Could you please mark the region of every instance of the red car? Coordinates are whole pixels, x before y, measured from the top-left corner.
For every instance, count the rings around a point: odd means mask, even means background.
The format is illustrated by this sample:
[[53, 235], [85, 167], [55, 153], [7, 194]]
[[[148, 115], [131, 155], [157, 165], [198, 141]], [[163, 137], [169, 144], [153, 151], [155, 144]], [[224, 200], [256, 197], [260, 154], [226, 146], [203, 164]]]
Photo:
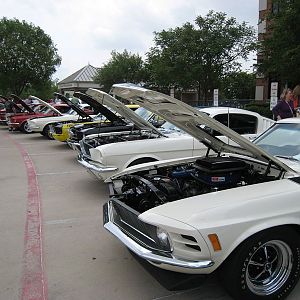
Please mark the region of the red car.
[[41, 110], [35, 111], [21, 99], [15, 95], [11, 95], [13, 96], [15, 102], [22, 105], [26, 112], [27, 113], [17, 113], [13, 115], [9, 115], [7, 118], [7, 123], [10, 130], [19, 130], [25, 133], [32, 133], [28, 125], [27, 120], [33, 118], [64, 115], [63, 114], [70, 110], [70, 107], [66, 104], [62, 103], [50, 105], [50, 104], [36, 97], [31, 97], [36, 100], [37, 100], [44, 106]]
[[7, 116], [10, 115], [17, 113], [21, 114], [26, 112], [23, 112], [22, 107], [22, 106], [15, 103], [11, 100], [10, 100], [6, 97], [0, 95], [0, 97], [1, 103], [4, 105], [1, 105], [0, 114], [0, 123], [5, 124], [7, 123]]

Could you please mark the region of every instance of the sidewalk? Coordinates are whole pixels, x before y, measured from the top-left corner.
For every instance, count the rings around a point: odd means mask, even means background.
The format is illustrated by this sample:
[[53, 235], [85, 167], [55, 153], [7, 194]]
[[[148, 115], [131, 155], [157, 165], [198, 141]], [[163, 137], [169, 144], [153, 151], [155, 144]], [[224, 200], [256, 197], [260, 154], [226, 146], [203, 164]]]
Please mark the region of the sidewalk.
[[0, 226], [1, 230], [0, 237], [1, 252], [0, 259], [0, 299], [19, 299], [21, 286], [23, 262], [24, 242], [24, 234], [27, 199], [27, 176], [23, 160], [17, 148], [7, 134], [7, 131], [0, 127], [0, 163], [1, 167], [0, 180]]

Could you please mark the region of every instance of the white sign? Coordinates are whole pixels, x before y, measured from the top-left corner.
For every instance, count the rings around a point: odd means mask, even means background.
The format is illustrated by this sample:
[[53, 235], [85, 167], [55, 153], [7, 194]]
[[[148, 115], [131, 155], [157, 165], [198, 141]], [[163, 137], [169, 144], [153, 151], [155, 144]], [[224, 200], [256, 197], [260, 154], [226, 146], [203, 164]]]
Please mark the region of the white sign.
[[271, 97], [277, 97], [278, 95], [278, 82], [272, 82], [271, 85]]
[[272, 82], [271, 85], [271, 91], [270, 95], [271, 93], [270, 102], [270, 110], [271, 110], [276, 106], [278, 99], [278, 82]]
[[214, 100], [213, 98], [214, 102], [213, 100], [213, 106], [217, 107], [218, 105], [218, 89], [214, 89]]
[[271, 95], [270, 104], [270, 110], [271, 110], [276, 106], [278, 99], [277, 95], [276, 97], [272, 97]]

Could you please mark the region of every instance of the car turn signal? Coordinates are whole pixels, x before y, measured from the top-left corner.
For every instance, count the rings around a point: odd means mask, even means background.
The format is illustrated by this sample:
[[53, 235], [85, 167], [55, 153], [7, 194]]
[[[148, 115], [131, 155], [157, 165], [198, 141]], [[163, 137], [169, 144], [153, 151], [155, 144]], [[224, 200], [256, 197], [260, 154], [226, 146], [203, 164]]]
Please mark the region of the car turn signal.
[[217, 235], [218, 234], [209, 234], [208, 237], [213, 247], [214, 251], [221, 251], [222, 249], [219, 239]]

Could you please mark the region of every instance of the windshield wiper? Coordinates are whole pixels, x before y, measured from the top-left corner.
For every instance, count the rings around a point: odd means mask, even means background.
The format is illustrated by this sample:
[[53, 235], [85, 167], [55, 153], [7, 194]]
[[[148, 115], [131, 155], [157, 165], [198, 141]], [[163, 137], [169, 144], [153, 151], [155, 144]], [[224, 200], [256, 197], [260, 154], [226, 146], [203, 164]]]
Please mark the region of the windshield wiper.
[[275, 157], [287, 159], [295, 161], [300, 161], [298, 159], [292, 156], [277, 155], [274, 155]]

